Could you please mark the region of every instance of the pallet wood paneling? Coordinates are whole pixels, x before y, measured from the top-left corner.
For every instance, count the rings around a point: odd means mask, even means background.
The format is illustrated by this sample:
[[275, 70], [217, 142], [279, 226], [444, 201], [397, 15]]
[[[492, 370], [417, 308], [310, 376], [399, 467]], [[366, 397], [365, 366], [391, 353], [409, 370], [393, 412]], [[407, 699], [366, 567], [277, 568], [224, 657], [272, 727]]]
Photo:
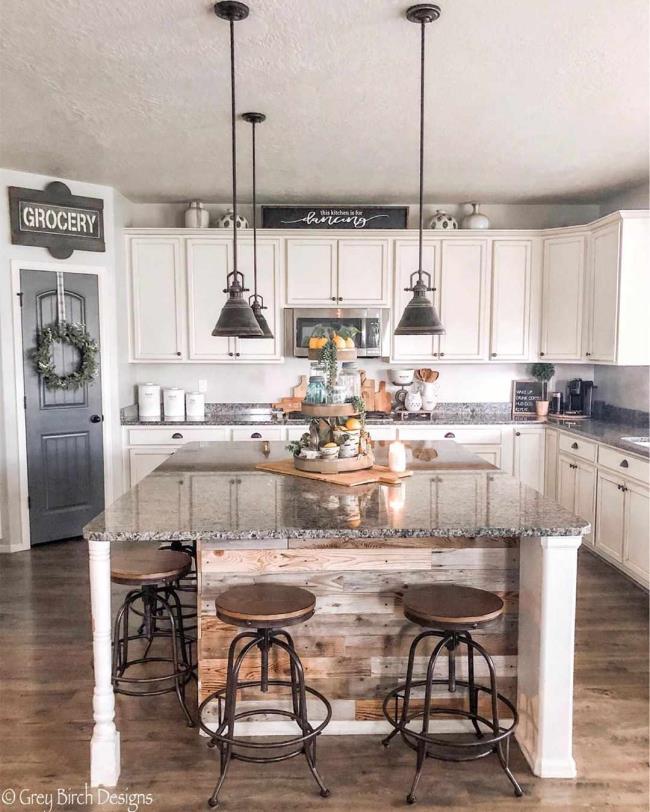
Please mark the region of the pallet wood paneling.
[[395, 570], [404, 568], [410, 570], [431, 570], [431, 552], [425, 548], [413, 550], [390, 549], [361, 551], [341, 549], [313, 550], [278, 550], [244, 551], [208, 550], [203, 553], [201, 564], [204, 572], [228, 572], [262, 574], [280, 572], [326, 571]]

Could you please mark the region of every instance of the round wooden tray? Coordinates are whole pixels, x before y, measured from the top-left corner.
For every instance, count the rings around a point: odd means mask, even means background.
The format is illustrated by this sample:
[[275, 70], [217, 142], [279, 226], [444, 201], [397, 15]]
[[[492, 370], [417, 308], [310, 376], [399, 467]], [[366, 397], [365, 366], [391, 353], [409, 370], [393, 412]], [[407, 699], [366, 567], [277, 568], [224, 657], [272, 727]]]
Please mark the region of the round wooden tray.
[[315, 473], [334, 474], [366, 469], [371, 468], [374, 464], [374, 458], [372, 454], [365, 454], [351, 458], [327, 460], [323, 459], [309, 460], [294, 457], [293, 462], [296, 469]]
[[[337, 361], [352, 361], [357, 360], [357, 349], [337, 349]], [[322, 349], [308, 349], [308, 356], [309, 360], [317, 361], [320, 360]]]
[[360, 414], [351, 403], [335, 404], [311, 404], [303, 401], [299, 410], [304, 414], [311, 417], [335, 417], [352, 416]]

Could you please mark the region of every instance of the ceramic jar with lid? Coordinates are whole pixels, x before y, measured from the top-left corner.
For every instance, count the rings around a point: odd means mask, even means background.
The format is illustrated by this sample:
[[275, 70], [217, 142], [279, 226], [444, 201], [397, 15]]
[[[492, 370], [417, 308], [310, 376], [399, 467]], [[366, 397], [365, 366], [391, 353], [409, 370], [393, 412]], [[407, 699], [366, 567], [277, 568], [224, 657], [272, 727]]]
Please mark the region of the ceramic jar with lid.
[[209, 228], [209, 213], [204, 207], [203, 203], [199, 201], [191, 201], [188, 208], [185, 212], [184, 216], [185, 228]]

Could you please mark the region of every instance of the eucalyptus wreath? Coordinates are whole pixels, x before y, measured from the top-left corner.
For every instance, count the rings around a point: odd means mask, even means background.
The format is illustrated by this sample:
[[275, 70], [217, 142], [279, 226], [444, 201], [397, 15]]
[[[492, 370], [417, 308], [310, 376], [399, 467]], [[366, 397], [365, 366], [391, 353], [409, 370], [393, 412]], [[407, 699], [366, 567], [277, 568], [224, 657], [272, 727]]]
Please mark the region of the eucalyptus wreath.
[[[38, 330], [37, 339], [37, 345], [32, 354], [35, 369], [43, 378], [47, 388], [51, 390], [75, 390], [90, 382], [96, 377], [98, 370], [98, 347], [96, 341], [90, 335], [82, 324], [62, 321]], [[62, 376], [57, 374], [54, 360], [52, 356], [52, 351], [54, 343], [66, 343], [76, 348], [80, 354], [80, 360], [78, 368], [72, 373]]]

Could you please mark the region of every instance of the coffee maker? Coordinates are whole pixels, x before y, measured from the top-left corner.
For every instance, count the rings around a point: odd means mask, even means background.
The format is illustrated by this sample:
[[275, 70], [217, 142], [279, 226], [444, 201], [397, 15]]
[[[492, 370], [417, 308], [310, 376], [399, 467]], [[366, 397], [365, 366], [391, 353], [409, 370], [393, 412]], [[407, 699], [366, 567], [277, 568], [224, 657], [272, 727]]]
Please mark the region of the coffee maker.
[[582, 415], [580, 416], [590, 417], [592, 413], [592, 403], [594, 386], [593, 381], [578, 379], [571, 380], [567, 383], [564, 414]]

